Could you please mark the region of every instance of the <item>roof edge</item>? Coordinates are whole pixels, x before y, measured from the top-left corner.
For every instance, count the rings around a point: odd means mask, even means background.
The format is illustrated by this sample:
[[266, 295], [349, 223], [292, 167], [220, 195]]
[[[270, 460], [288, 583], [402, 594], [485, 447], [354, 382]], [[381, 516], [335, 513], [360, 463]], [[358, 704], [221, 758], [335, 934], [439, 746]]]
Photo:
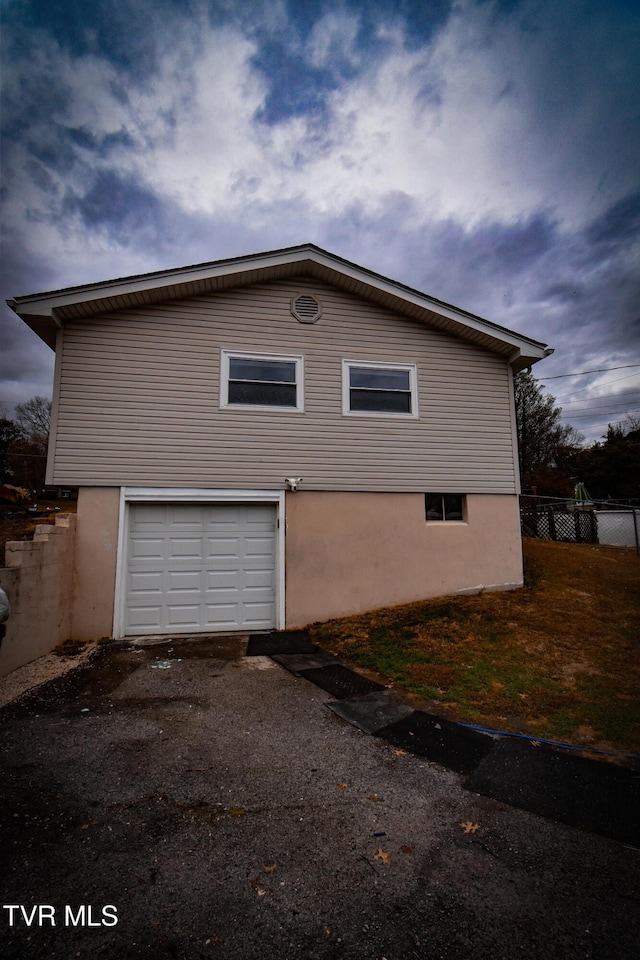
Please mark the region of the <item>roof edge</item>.
[[118, 297], [126, 299], [143, 293], [158, 302], [169, 297], [169, 288], [173, 288], [170, 298], [180, 297], [180, 286], [231, 276], [250, 270], [254, 273], [271, 268], [308, 262], [343, 277], [349, 277], [364, 287], [396, 300], [400, 311], [403, 302], [413, 307], [441, 315], [459, 326], [459, 335], [464, 337], [465, 329], [494, 339], [513, 352], [511, 363], [521, 369], [544, 358], [548, 349], [547, 345], [422, 292], [399, 281], [393, 280], [310, 243], [270, 251], [75, 286], [52, 291], [16, 297], [6, 302], [50, 347], [55, 347], [55, 332], [60, 323], [58, 312], [70, 307], [81, 308], [84, 303], [94, 305], [87, 315], [100, 312], [99, 303]]

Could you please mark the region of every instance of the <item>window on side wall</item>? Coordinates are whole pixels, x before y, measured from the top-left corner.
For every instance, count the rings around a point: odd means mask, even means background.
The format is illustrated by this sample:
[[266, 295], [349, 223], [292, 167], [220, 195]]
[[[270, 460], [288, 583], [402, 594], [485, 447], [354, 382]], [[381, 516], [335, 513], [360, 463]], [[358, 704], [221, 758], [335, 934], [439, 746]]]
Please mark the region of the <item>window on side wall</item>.
[[348, 415], [418, 417], [417, 391], [417, 374], [415, 364], [397, 364], [343, 360], [343, 413]]
[[284, 356], [222, 351], [221, 360], [221, 407], [246, 406], [275, 410], [286, 409], [303, 411], [303, 358], [299, 356]]
[[425, 509], [427, 521], [464, 521], [464, 495], [454, 494], [427, 493], [425, 496]]

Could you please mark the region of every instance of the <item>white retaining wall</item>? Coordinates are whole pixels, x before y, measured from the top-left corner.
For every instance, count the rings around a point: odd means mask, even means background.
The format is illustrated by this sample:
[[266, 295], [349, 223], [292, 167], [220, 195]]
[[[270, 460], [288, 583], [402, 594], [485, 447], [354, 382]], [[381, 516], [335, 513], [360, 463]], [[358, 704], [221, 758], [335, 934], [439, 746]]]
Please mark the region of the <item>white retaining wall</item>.
[[74, 573], [76, 516], [71, 514], [59, 514], [54, 523], [37, 525], [33, 541], [10, 542], [6, 544], [5, 567], [0, 568], [0, 586], [8, 594], [11, 610], [0, 652], [0, 676], [4, 676], [13, 670], [51, 651], [69, 638], [71, 630], [71, 616]]

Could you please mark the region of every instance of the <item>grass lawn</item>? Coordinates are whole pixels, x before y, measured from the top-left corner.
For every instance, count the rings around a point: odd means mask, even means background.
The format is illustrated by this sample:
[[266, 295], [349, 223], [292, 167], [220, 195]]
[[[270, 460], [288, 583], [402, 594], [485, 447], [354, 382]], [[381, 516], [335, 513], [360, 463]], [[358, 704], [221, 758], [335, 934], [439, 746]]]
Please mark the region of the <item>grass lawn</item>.
[[640, 559], [629, 549], [524, 540], [525, 587], [514, 591], [424, 601], [313, 625], [311, 639], [361, 671], [415, 697], [424, 708], [450, 718], [494, 728], [595, 747], [640, 752]]

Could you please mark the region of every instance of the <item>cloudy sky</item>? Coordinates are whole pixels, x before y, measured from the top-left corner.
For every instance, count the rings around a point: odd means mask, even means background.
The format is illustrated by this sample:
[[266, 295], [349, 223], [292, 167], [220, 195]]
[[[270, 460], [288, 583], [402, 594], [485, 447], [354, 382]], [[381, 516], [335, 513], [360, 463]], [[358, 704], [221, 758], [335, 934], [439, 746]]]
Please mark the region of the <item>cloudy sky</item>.
[[51, 396], [53, 355], [3, 303], [9, 297], [309, 242], [555, 347], [555, 354], [534, 369], [564, 409], [565, 418], [592, 440], [629, 414], [640, 415], [640, 5], [631, 0], [214, 0], [2, 0], [2, 308], [3, 344], [1, 402], [7, 410], [35, 394]]

